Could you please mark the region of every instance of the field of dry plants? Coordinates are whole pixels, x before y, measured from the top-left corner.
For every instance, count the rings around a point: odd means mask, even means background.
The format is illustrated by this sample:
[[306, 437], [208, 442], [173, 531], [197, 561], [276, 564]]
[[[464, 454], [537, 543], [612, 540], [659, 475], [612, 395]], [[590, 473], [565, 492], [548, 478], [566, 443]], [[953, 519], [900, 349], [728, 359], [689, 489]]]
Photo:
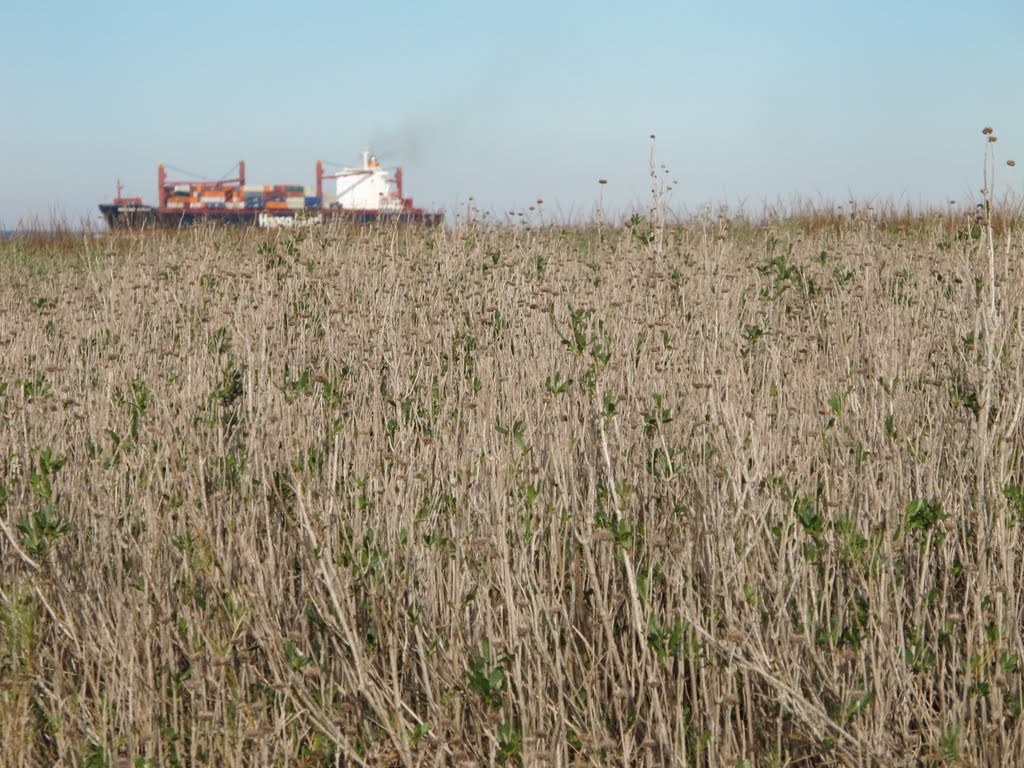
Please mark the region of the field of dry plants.
[[0, 245], [0, 736], [8, 766], [653, 765], [695, 766], [876, 765], [1014, 765], [1024, 753], [1022, 597], [1024, 346], [1024, 228], [949, 214], [885, 222], [851, 215], [755, 224], [721, 217], [656, 228], [640, 217], [624, 228], [474, 225], [437, 230], [190, 231]]

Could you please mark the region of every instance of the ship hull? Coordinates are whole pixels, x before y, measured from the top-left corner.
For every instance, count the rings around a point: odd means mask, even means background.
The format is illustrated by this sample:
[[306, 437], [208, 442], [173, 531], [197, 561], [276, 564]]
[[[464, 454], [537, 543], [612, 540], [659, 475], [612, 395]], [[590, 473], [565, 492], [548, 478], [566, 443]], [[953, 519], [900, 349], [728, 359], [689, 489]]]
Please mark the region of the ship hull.
[[234, 226], [285, 227], [302, 226], [330, 221], [364, 224], [379, 222], [384, 223], [418, 224], [437, 227], [443, 220], [443, 214], [419, 210], [387, 212], [368, 210], [348, 210], [335, 208], [317, 209], [303, 209], [294, 211], [257, 209], [173, 209], [134, 205], [115, 204], [100, 204], [100, 214], [110, 229], [184, 228], [204, 223], [215, 223]]

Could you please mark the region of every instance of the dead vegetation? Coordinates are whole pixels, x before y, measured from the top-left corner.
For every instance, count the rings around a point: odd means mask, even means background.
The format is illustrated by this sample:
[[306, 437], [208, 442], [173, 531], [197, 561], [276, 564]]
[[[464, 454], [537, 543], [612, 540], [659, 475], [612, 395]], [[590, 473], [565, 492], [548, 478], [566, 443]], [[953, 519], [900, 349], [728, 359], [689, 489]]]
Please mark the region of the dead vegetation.
[[971, 217], [944, 215], [897, 227], [847, 215], [756, 226], [724, 217], [664, 228], [638, 217], [623, 229], [464, 225], [452, 231], [193, 232], [81, 241], [72, 259], [4, 244], [0, 269], [0, 729], [9, 765], [131, 765], [1011, 765], [1024, 750], [1022, 707], [1022, 314], [1020, 222], [1005, 221], [991, 240], [996, 286], [989, 281], [988, 230]]

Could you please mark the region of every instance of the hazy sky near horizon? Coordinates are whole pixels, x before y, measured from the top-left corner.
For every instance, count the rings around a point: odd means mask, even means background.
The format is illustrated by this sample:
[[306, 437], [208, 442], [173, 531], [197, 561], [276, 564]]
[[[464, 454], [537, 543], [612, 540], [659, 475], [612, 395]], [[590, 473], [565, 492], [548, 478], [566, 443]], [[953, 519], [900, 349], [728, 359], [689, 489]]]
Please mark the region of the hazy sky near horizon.
[[919, 204], [972, 200], [982, 185], [983, 126], [991, 124], [999, 137], [1000, 187], [1024, 191], [1024, 1], [994, 0], [978, 5], [939, 0], [649, 2], [394, 2], [387, 4], [247, 0], [79, 3], [7, 1], [0, 17], [0, 228], [57, 211], [74, 220], [97, 216], [96, 203], [111, 200], [119, 177], [129, 193], [155, 203], [156, 167], [160, 161], [217, 179], [244, 158], [250, 183], [313, 183], [316, 159], [354, 165], [361, 147], [371, 146], [387, 164], [404, 164], [407, 190], [419, 204], [456, 210], [473, 196], [478, 206], [498, 212], [527, 206], [540, 196], [551, 213], [586, 218], [598, 201], [598, 178], [607, 178], [604, 207], [621, 212], [649, 201], [649, 134], [656, 134], [657, 160], [677, 183], [669, 204], [691, 210], [709, 202], [760, 211], [766, 201], [877, 199]]

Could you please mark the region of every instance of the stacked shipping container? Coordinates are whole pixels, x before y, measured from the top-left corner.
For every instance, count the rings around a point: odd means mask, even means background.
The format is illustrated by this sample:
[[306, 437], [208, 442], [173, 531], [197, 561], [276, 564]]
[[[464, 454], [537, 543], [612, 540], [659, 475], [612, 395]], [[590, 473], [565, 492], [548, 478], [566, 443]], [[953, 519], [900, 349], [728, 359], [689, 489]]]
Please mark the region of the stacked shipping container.
[[167, 207], [171, 208], [182, 209], [189, 207], [193, 204], [198, 202], [198, 198], [192, 195], [192, 185], [188, 184], [175, 184], [171, 190], [168, 198]]
[[320, 198], [309, 196], [305, 187], [297, 185], [275, 185], [253, 186], [245, 186], [242, 193], [245, 209], [299, 210], [309, 207], [320, 207]]
[[305, 207], [304, 190], [303, 186], [289, 185], [264, 186], [265, 208], [272, 210], [297, 210]]
[[322, 203], [322, 198], [310, 195], [305, 187], [297, 185], [275, 185], [235, 187], [215, 187], [202, 184], [176, 184], [169, 192], [167, 199], [167, 208], [188, 208], [298, 210], [306, 208], [319, 208]]
[[201, 184], [177, 184], [169, 191], [166, 204], [168, 208], [181, 209], [185, 208], [194, 209], [212, 208], [217, 209], [242, 209], [246, 207], [246, 202], [241, 189], [233, 187], [220, 187]]

